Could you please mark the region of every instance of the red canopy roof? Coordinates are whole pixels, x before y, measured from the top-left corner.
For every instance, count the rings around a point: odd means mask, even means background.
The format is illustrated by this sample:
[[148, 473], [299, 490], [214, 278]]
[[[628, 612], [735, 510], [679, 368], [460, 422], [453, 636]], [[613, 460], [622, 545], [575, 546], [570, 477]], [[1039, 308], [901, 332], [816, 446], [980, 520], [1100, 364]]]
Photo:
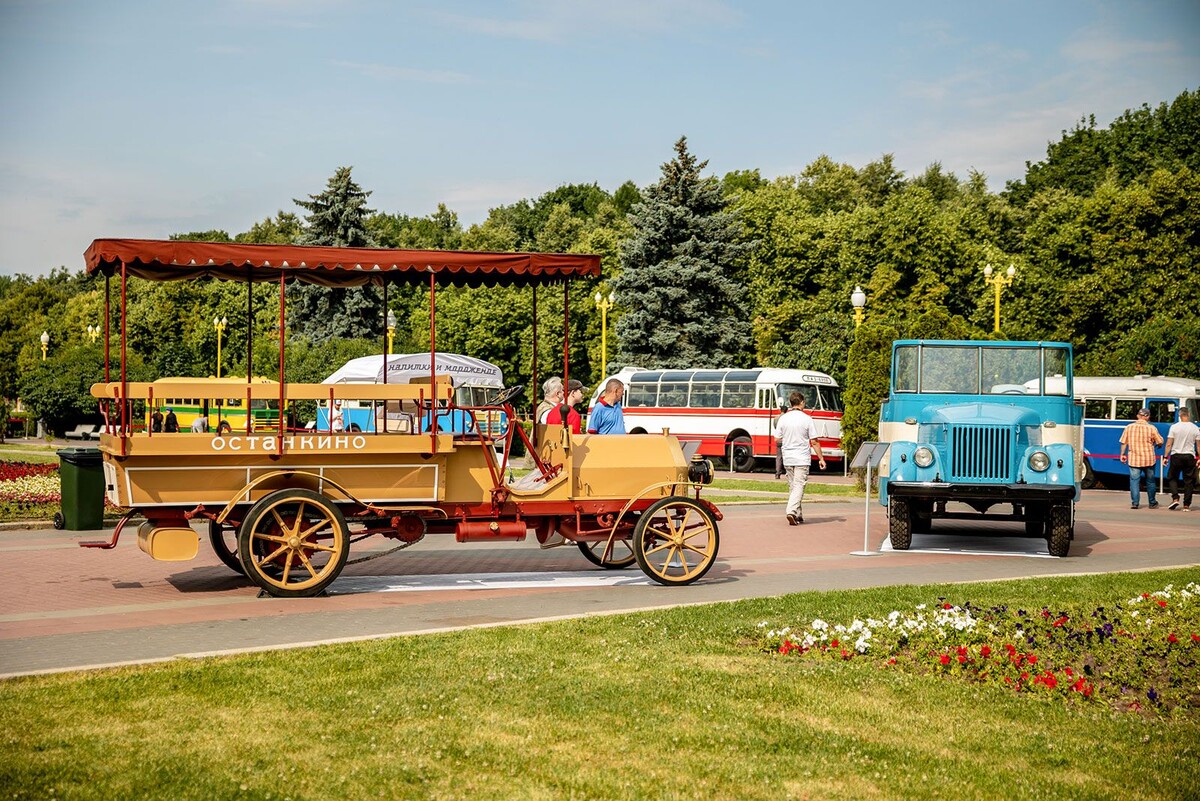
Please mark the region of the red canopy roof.
[[599, 277], [601, 258], [597, 255], [477, 252], [222, 243], [185, 241], [118, 239], [96, 239], [84, 254], [88, 273], [119, 274], [124, 262], [130, 275], [150, 280], [177, 280], [209, 277], [237, 281], [277, 281], [282, 273], [290, 280], [338, 287], [388, 283], [427, 283], [432, 272], [438, 284], [471, 285], [526, 285], [552, 282], [575, 277]]

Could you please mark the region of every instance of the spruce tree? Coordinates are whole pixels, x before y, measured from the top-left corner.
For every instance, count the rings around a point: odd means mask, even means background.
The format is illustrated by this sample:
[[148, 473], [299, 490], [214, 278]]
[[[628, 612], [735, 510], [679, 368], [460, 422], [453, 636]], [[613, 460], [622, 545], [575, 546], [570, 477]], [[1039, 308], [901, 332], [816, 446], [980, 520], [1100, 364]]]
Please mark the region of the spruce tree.
[[[291, 287], [288, 294], [288, 316], [293, 332], [314, 342], [359, 338], [382, 339], [386, 312], [382, 309], [380, 292], [372, 285], [346, 289], [297, 284]], [[329, 180], [324, 192], [309, 196], [310, 200], [293, 199], [295, 203], [308, 211], [305, 220], [305, 229], [300, 239], [300, 244], [342, 247], [374, 247], [377, 243], [367, 228], [367, 218], [375, 212], [365, 205], [370, 192], [363, 190], [351, 177], [351, 167], [340, 167]]]
[[752, 343], [747, 288], [738, 270], [753, 244], [741, 242], [742, 226], [723, 198], [718, 180], [700, 176], [708, 161], [698, 162], [688, 150], [686, 136], [675, 142], [675, 158], [662, 166], [662, 179], [647, 189], [628, 217], [635, 231], [621, 250], [622, 273], [611, 282], [624, 313], [613, 328], [619, 344], [616, 362], [650, 368], [703, 366], [724, 367], [740, 365], [749, 355]]

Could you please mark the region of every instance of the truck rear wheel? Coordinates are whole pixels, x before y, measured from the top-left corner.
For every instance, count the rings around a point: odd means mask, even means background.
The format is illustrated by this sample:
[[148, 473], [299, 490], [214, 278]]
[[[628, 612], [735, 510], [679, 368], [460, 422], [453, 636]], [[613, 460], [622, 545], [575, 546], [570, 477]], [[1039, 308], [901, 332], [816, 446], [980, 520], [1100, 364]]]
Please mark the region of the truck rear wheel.
[[912, 512], [909, 501], [903, 499], [891, 498], [889, 502], [889, 534], [891, 545], [894, 550], [908, 550], [911, 544], [912, 532]]
[[1067, 557], [1073, 533], [1072, 511], [1070, 504], [1057, 504], [1050, 509], [1047, 534], [1048, 548], [1050, 555], [1057, 557]]

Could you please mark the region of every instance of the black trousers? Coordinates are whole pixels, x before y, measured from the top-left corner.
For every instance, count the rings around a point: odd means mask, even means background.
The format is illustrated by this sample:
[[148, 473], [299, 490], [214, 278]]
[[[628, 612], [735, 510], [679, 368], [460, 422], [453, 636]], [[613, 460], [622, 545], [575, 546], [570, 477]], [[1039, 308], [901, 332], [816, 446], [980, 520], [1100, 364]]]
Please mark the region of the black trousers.
[[1186, 508], [1191, 506], [1195, 483], [1196, 458], [1191, 454], [1174, 453], [1170, 456], [1167, 479], [1169, 483], [1169, 489], [1173, 501], [1179, 500], [1179, 478], [1182, 477], [1183, 483], [1183, 504]]

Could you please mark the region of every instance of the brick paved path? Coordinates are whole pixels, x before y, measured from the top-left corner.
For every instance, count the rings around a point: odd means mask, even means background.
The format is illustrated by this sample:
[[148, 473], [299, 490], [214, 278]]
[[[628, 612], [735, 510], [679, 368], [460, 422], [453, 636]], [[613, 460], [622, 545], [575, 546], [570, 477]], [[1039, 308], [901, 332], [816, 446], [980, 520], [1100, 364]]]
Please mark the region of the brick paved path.
[[[535, 542], [492, 544], [456, 544], [450, 536], [432, 536], [408, 550], [347, 568], [325, 599], [262, 599], [247, 581], [221, 565], [203, 540], [199, 558], [183, 563], [157, 563], [138, 550], [133, 530], [111, 551], [80, 549], [77, 541], [98, 538], [97, 533], [44, 530], [0, 531], [0, 676], [275, 647], [773, 595], [797, 591], [1200, 565], [1200, 514], [1128, 508], [1127, 494], [1089, 491], [1079, 507], [1076, 539], [1067, 559], [1044, 558], [1044, 541], [980, 536], [981, 531], [1015, 531], [1018, 524], [935, 521], [933, 535], [915, 535], [913, 552], [860, 557], [848, 552], [863, 548], [864, 502], [842, 500], [806, 502], [804, 526], [788, 527], [779, 506], [726, 506], [719, 560], [705, 579], [689, 587], [663, 587], [648, 581], [638, 570], [604, 571], [592, 567], [573, 546], [541, 550]], [[873, 503], [870, 509], [870, 544], [877, 551], [887, 535], [884, 511]]]

